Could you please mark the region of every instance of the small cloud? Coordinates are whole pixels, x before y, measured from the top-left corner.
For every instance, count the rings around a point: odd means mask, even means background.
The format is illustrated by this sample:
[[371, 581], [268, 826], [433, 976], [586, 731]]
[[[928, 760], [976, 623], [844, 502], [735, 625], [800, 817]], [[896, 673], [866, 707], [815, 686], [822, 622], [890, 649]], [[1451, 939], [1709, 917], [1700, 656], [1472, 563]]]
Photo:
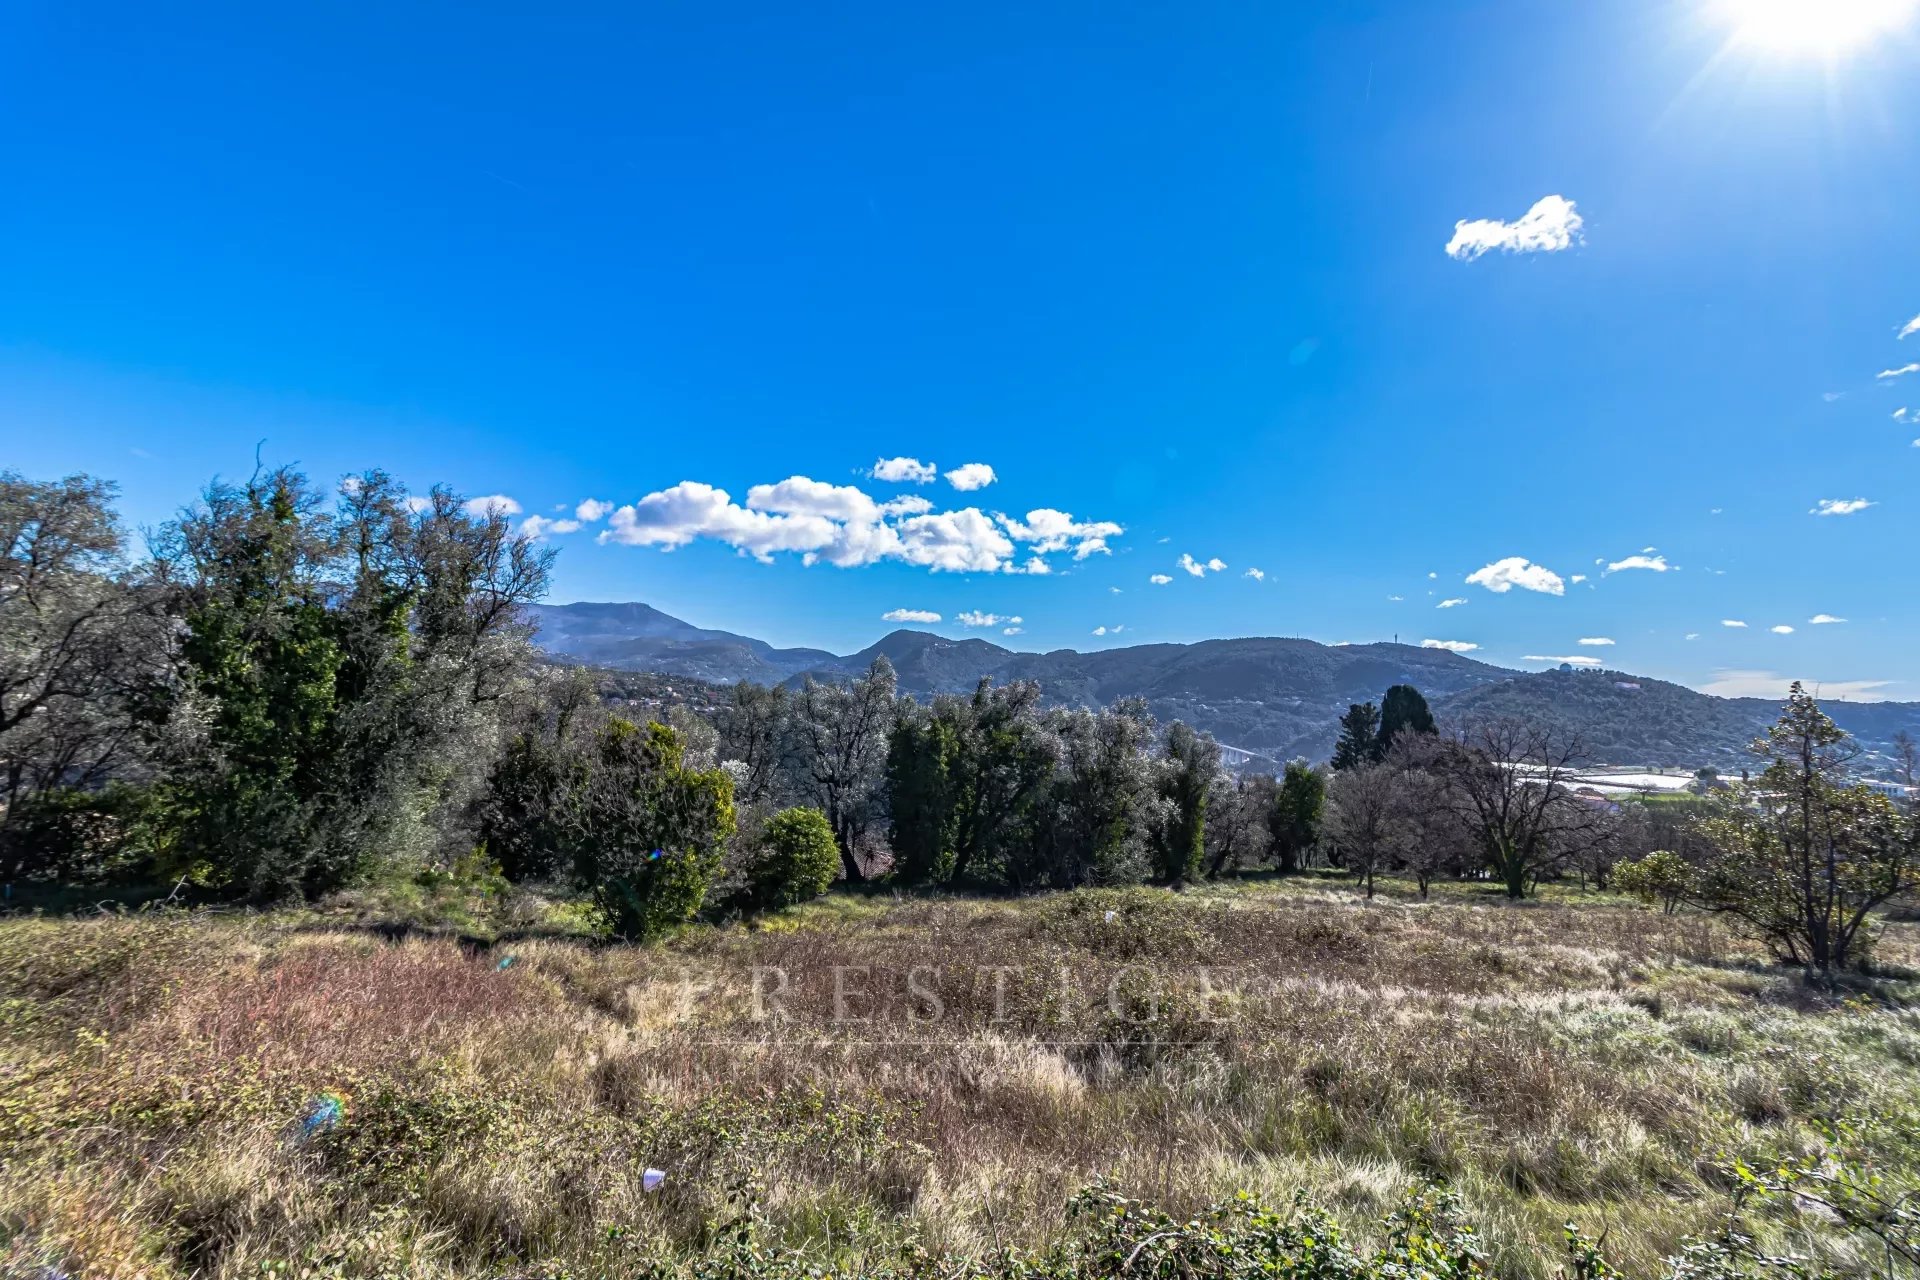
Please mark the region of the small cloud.
[[1095, 636], [1102, 636], [1122, 633], [1125, 629], [1124, 625], [1117, 625], [1109, 627], [1103, 625], [1095, 628], [1091, 633]]
[[1891, 416], [1895, 422], [1905, 424], [1915, 422], [1920, 422], [1920, 414], [1911, 413], [1907, 407], [1903, 406], [1896, 409]]
[[1643, 553], [1629, 556], [1619, 561], [1612, 562], [1607, 565], [1606, 573], [1610, 573], [1631, 570], [1645, 570], [1655, 572], [1666, 572], [1670, 567], [1662, 555], [1647, 555]]
[[551, 535], [573, 533], [582, 527], [581, 521], [570, 519], [552, 519], [538, 515], [530, 515], [520, 523], [519, 532], [533, 539], [541, 539]]
[[883, 620], [894, 622], [908, 622], [928, 624], [942, 622], [942, 615], [935, 611], [908, 609], [894, 609], [882, 614]]
[[1689, 641], [1698, 640], [1700, 633], [1687, 633], [1684, 637], [1685, 640]]
[[1716, 516], [1723, 514], [1723, 508], [1719, 507], [1714, 507], [1709, 510], [1709, 514]]
[[1822, 394], [1822, 400], [1830, 404], [1844, 398], [1845, 392], [1828, 391]]
[[1165, 585], [1174, 581], [1170, 575], [1162, 574], [1155, 574], [1150, 576], [1149, 580], [1152, 584], [1159, 585]]
[[1794, 633], [1795, 628], [1790, 625], [1781, 624], [1770, 627], [1770, 631], [1775, 634], [1785, 635]]
[[1426, 577], [1430, 580], [1437, 580], [1438, 576], [1437, 571], [1429, 571]]
[[1884, 369], [1875, 376], [1877, 380], [1890, 380], [1920, 371], [1920, 362], [1911, 362], [1900, 367]]
[[1876, 504], [1861, 497], [1852, 499], [1823, 499], [1808, 513], [1820, 516], [1841, 516], [1854, 514]]
[[1576, 642], [1582, 646], [1611, 646], [1616, 643], [1612, 638], [1602, 637], [1583, 637]]
[[1029, 558], [1024, 567], [1017, 571], [1034, 576], [1046, 576], [1052, 573], [1051, 565], [1041, 556], [1036, 555]]
[[1916, 315], [1913, 319], [1907, 322], [1900, 328], [1897, 337], [1903, 339], [1916, 333], [1920, 333], [1920, 315]]
[[1188, 553], [1182, 553], [1177, 564], [1189, 574], [1196, 577], [1204, 577], [1206, 573], [1222, 571], [1228, 567], [1223, 561], [1216, 557], [1203, 562], [1198, 561]]
[[1481, 585], [1492, 592], [1503, 594], [1516, 587], [1526, 590], [1558, 596], [1564, 594], [1564, 582], [1559, 575], [1522, 557], [1512, 556], [1493, 562], [1467, 576], [1465, 580], [1468, 584]]
[[1512, 253], [1557, 252], [1583, 240], [1581, 232], [1584, 223], [1573, 202], [1557, 194], [1541, 198], [1521, 217], [1512, 223], [1490, 218], [1457, 221], [1453, 235], [1445, 247], [1447, 255], [1458, 260], [1471, 261], [1490, 251]]
[[1397, 595], [1389, 595], [1386, 599], [1390, 602], [1402, 602], [1404, 597]]
[[515, 499], [503, 494], [494, 494], [471, 498], [464, 503], [464, 509], [468, 515], [478, 517], [519, 515], [522, 511], [522, 507]]
[[1476, 650], [1480, 647], [1477, 643], [1454, 640], [1424, 639], [1420, 643], [1421, 648], [1441, 650], [1456, 653], [1464, 653]]
[[593, 523], [602, 519], [613, 511], [614, 503], [591, 499], [587, 499], [579, 503], [575, 508], [575, 517], [585, 523]]
[[946, 477], [950, 485], [961, 491], [971, 491], [980, 489], [992, 484], [998, 479], [993, 468], [988, 464], [973, 462], [949, 469]]
[[1744, 620], [1722, 619], [1720, 624], [1724, 627], [1728, 628], [1745, 629], [1748, 625]]
[[1578, 584], [1586, 581], [1589, 576], [1585, 574], [1573, 574], [1569, 576], [1569, 583]]
[[886, 482], [924, 484], [931, 482], [937, 476], [937, 467], [909, 457], [896, 457], [877, 460], [868, 474], [874, 479]]
[[1122, 589], [1116, 586], [1111, 586], [1109, 590], [1111, 594], [1121, 594], [1123, 593]]
[[1435, 607], [1439, 609], [1447, 609], [1466, 605], [1469, 601], [1465, 598], [1459, 597], [1443, 599]]
[[1023, 618], [1016, 616], [1003, 616], [988, 612], [972, 611], [963, 611], [956, 615], [956, 620], [963, 626], [984, 628], [1005, 625], [1018, 625], [1023, 623]]
[[1003, 636], [1012, 636], [1019, 635], [1024, 633], [1024, 629], [1019, 626], [1009, 626], [1002, 629]]
[[1586, 655], [1551, 656], [1547, 655], [1525, 655], [1522, 661], [1555, 663], [1583, 667], [1598, 667], [1602, 665], [1599, 659]]
[[1265, 572], [1258, 568], [1250, 568], [1245, 571], [1243, 576], [1258, 581], [1264, 580], [1266, 576]]
[[1808, 619], [1809, 625], [1829, 625], [1846, 623], [1848, 619], [1825, 613], [1819, 613]]

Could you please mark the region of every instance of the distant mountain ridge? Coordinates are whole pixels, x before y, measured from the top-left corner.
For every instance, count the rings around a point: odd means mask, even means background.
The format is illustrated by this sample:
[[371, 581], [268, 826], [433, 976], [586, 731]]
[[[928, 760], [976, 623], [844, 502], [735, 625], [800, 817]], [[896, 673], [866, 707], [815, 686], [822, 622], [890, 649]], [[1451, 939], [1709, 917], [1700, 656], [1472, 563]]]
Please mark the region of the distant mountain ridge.
[[[980, 679], [1037, 681], [1050, 704], [1094, 706], [1140, 696], [1163, 722], [1179, 718], [1237, 747], [1282, 760], [1298, 755], [1321, 760], [1331, 752], [1337, 716], [1353, 701], [1378, 700], [1389, 685], [1405, 682], [1422, 689], [1440, 716], [1524, 714], [1579, 731], [1594, 759], [1613, 763], [1745, 767], [1747, 745], [1778, 713], [1778, 703], [1762, 698], [1718, 698], [1674, 684], [1618, 672], [1518, 672], [1445, 651], [1391, 643], [1331, 646], [1299, 638], [1246, 638], [1132, 646], [1087, 653], [1066, 649], [1043, 653], [1014, 651], [978, 638], [955, 639], [915, 630], [895, 630], [859, 652], [843, 656], [808, 648], [780, 649], [756, 638], [695, 626], [640, 602], [536, 605], [537, 641], [550, 655], [572, 661], [714, 682], [798, 683], [808, 676], [837, 680], [860, 672], [882, 654], [894, 665], [902, 690], [921, 698], [970, 691]], [[1871, 749], [1884, 753], [1902, 728], [1920, 738], [1920, 703], [1827, 703], [1828, 714]]]

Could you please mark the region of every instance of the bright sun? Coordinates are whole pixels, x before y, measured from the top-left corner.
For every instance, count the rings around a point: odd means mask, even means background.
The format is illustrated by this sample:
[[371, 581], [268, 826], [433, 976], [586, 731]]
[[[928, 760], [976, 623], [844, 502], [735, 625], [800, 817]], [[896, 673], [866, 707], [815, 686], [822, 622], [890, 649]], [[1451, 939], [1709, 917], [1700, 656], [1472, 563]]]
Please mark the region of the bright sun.
[[1721, 0], [1721, 6], [1739, 41], [1783, 52], [1831, 54], [1856, 46], [1908, 24], [1920, 6], [1920, 0]]

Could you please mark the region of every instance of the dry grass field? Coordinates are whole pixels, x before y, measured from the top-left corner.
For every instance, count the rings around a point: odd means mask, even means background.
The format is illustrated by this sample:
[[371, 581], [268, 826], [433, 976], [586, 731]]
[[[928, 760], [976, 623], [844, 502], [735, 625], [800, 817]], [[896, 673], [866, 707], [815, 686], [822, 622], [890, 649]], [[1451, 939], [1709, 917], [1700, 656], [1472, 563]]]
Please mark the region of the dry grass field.
[[[749, 1195], [772, 1247], [830, 1274], [859, 1274], [906, 1257], [929, 1276], [1060, 1239], [1073, 1193], [1093, 1180], [1182, 1216], [1240, 1190], [1279, 1205], [1303, 1188], [1364, 1245], [1407, 1194], [1431, 1178], [1453, 1189], [1498, 1276], [1550, 1276], [1561, 1264], [1561, 1224], [1577, 1220], [1628, 1275], [1657, 1275], [1686, 1239], [1718, 1230], [1730, 1205], [1725, 1163], [1806, 1151], [1829, 1121], [1874, 1117], [1862, 1156], [1893, 1184], [1920, 1184], [1920, 926], [1892, 924], [1878, 951], [1883, 976], [1839, 992], [1818, 991], [1710, 918], [1570, 895], [1514, 906], [1458, 886], [1426, 904], [1392, 892], [1368, 904], [1340, 885], [1302, 880], [1187, 892], [1101, 891], [1010, 901], [833, 897], [759, 926], [697, 927], [655, 947], [604, 947], [562, 936], [490, 937], [499, 920], [475, 918], [468, 937], [377, 927], [369, 904], [298, 913], [0, 920], [0, 1258], [13, 1273], [77, 1276], [622, 1276], [693, 1263]], [[1865, 1243], [1788, 1204], [1753, 1215], [1761, 1239], [1857, 1272], [1878, 1265]], [[306, 1135], [302, 1107], [327, 1091], [345, 1103], [339, 1123]], [[656, 1193], [642, 1189], [648, 1166], [668, 1175]]]

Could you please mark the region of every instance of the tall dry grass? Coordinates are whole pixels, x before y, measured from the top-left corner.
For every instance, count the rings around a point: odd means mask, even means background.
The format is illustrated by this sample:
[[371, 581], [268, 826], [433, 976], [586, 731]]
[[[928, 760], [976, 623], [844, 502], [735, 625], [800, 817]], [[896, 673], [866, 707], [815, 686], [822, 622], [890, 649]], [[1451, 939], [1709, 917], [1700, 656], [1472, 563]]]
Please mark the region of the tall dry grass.
[[[495, 1276], [530, 1268], [608, 1276], [700, 1250], [749, 1184], [779, 1239], [845, 1271], [915, 1242], [938, 1255], [976, 1255], [1053, 1236], [1072, 1192], [1096, 1176], [1181, 1214], [1239, 1188], [1278, 1201], [1305, 1187], [1360, 1230], [1425, 1178], [1457, 1189], [1508, 1276], [1551, 1272], [1563, 1220], [1606, 1229], [1613, 1260], [1643, 1274], [1725, 1211], [1724, 1159], [1804, 1149], [1823, 1121], [1863, 1112], [1911, 1121], [1920, 1092], [1920, 1025], [1912, 982], [1890, 977], [1841, 994], [1812, 988], [1710, 919], [1591, 901], [1504, 906], [1463, 895], [1428, 904], [1281, 885], [1202, 893], [1091, 892], [1014, 902], [833, 899], [755, 928], [702, 929], [647, 949], [540, 939], [477, 949], [446, 938], [396, 940], [290, 917], [0, 922], [0, 1233], [11, 1266], [58, 1265], [71, 1275], [240, 1277], [286, 1263], [296, 1274]], [[1846, 1265], [1857, 1246], [1797, 1216], [1758, 1225]], [[346, 1122], [310, 1140], [298, 1134], [301, 1107], [325, 1089], [347, 1098]], [[1891, 1143], [1876, 1156], [1893, 1177], [1920, 1177], [1920, 1152]], [[1913, 963], [1916, 928], [1897, 924], [1881, 946], [1885, 964]], [[669, 1174], [656, 1194], [640, 1183], [649, 1165]]]

